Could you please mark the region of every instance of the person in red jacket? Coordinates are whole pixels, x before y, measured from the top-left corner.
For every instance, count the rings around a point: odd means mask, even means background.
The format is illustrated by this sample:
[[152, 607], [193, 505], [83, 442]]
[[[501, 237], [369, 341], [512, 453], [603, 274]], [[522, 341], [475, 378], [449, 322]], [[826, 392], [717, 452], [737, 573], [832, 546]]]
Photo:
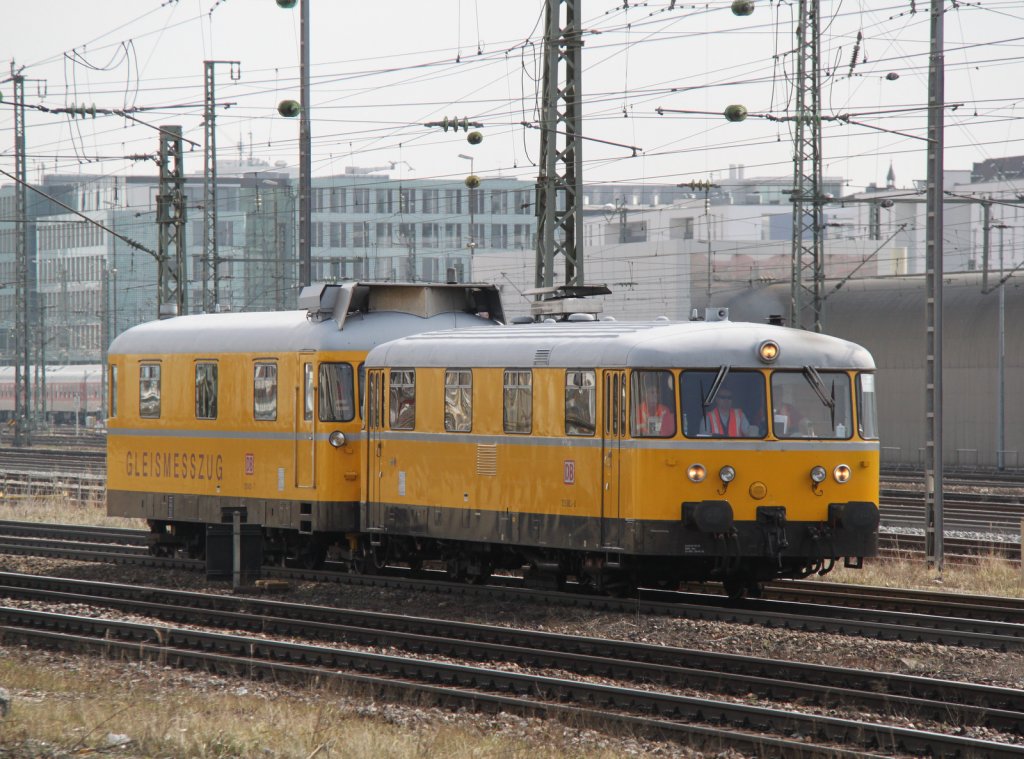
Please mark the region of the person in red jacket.
[[700, 434], [722, 437], [755, 437], [760, 433], [756, 425], [751, 425], [742, 409], [734, 404], [734, 398], [733, 391], [727, 386], [722, 386], [715, 397], [713, 406], [705, 415], [701, 427]]
[[643, 400], [637, 408], [634, 428], [638, 437], [670, 437], [675, 434], [675, 421], [674, 414], [671, 408], [660, 401], [658, 386], [653, 381], [645, 385]]

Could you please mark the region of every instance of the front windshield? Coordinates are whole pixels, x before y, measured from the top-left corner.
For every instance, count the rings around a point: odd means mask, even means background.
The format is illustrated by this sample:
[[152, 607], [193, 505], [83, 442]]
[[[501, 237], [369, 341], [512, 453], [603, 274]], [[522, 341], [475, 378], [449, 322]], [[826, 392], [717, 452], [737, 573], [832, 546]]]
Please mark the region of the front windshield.
[[818, 438], [847, 439], [852, 435], [850, 377], [844, 372], [817, 372], [808, 368], [804, 370], [774, 371], [771, 381], [774, 435], [779, 438]]
[[[689, 437], [761, 438], [766, 434], [764, 375], [755, 371], [690, 370], [682, 372], [680, 386], [680, 398], [683, 417], [683, 433]], [[721, 382], [712, 398], [711, 391], [721, 376]]]

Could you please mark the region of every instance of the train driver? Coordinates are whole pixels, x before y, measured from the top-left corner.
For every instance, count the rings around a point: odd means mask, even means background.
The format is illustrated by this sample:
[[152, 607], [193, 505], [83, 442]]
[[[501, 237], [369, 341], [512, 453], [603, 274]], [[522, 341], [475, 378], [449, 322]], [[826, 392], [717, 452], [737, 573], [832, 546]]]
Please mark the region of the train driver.
[[734, 392], [728, 385], [723, 385], [715, 396], [713, 408], [706, 412], [701, 425], [700, 434], [722, 437], [755, 437], [759, 435], [759, 428], [749, 422], [741, 407], [734, 404]]
[[637, 436], [652, 437], [672, 437], [675, 433], [675, 420], [673, 411], [670, 407], [661, 402], [660, 394], [657, 382], [652, 379], [645, 383], [643, 399], [637, 408], [634, 428], [637, 432]]

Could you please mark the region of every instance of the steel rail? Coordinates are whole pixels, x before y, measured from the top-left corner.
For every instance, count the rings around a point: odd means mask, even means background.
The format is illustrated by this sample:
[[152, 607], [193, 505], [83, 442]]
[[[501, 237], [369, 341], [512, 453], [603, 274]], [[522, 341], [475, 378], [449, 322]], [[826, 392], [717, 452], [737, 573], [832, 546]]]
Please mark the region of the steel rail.
[[375, 675], [476, 688], [486, 692], [534, 694], [556, 702], [569, 702], [600, 711], [603, 719], [622, 711], [671, 719], [730, 725], [735, 729], [760, 729], [788, 735], [799, 734], [845, 746], [854, 745], [869, 749], [894, 750], [920, 755], [927, 751], [950, 755], [972, 755], [994, 757], [1024, 757], [1024, 746], [821, 715], [809, 715], [785, 710], [623, 687], [389, 655], [176, 628], [158, 628], [148, 625], [0, 607], [3, 636], [18, 639], [29, 628], [51, 634], [55, 630], [81, 636], [89, 633], [101, 647], [117, 640], [128, 642], [139, 653], [150, 652], [166, 665], [209, 660], [210, 653], [231, 654], [242, 659], [227, 662], [249, 676], [263, 663], [302, 663]]

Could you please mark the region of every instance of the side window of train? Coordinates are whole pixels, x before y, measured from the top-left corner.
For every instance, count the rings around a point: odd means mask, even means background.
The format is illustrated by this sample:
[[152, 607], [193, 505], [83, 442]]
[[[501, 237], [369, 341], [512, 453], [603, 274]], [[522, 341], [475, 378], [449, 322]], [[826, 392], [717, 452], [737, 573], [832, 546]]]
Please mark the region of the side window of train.
[[118, 416], [118, 369], [117, 365], [109, 365], [109, 417], [113, 418]]
[[161, 413], [161, 366], [157, 364], [140, 364], [139, 395], [139, 415], [143, 418], [159, 418]]
[[670, 371], [634, 371], [631, 380], [631, 433], [633, 437], [671, 437], [675, 435], [676, 425], [674, 381]]
[[331, 422], [351, 421], [355, 416], [354, 403], [353, 369], [351, 365], [346, 363], [321, 363], [319, 369], [319, 421]]
[[878, 439], [877, 410], [877, 404], [875, 390], [875, 375], [870, 373], [860, 373], [857, 377], [858, 429], [860, 436], [865, 439]]
[[358, 375], [359, 408], [360, 410], [361, 418], [366, 419], [366, 407], [365, 403], [366, 391], [366, 369], [365, 364], [360, 363], [357, 371]]
[[691, 437], [716, 437], [763, 438], [767, 432], [765, 375], [757, 371], [732, 370], [728, 372], [711, 402], [705, 405], [719, 373], [718, 369], [703, 370], [686, 370], [680, 376], [680, 410], [682, 414], [684, 435]]
[[266, 362], [256, 362], [254, 366], [254, 384], [253, 388], [254, 406], [254, 420], [273, 421], [277, 418], [278, 390], [278, 368], [276, 363]]
[[565, 391], [565, 434], [575, 436], [593, 436], [596, 431], [596, 374], [594, 370], [568, 370], [566, 374]]
[[445, 409], [444, 418], [445, 430], [451, 432], [470, 432], [472, 427], [472, 371], [467, 369], [446, 369], [445, 374], [445, 387], [444, 391]]
[[505, 370], [503, 384], [503, 428], [505, 433], [528, 434], [532, 432], [532, 370]]
[[303, 399], [303, 417], [304, 421], [311, 421], [313, 417], [314, 394], [313, 367], [312, 363], [304, 363]]
[[195, 414], [197, 419], [216, 419], [218, 402], [218, 367], [216, 363], [210, 362], [197, 362], [195, 366]]
[[416, 399], [415, 376], [415, 369], [391, 369], [390, 374], [389, 407], [389, 425], [391, 429], [400, 430], [413, 430], [415, 426], [415, 405]]

